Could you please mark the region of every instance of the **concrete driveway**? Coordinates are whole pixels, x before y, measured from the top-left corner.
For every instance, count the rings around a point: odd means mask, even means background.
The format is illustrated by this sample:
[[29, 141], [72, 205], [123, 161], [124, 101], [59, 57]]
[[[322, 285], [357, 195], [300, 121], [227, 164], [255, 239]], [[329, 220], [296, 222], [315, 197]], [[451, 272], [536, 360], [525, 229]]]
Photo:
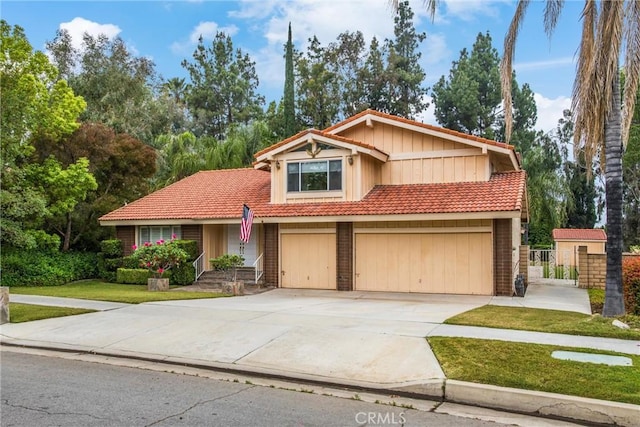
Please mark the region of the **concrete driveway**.
[[402, 388], [425, 391], [426, 383], [438, 388], [445, 377], [424, 337], [448, 317], [487, 304], [491, 296], [462, 296], [324, 291], [277, 289], [269, 292], [243, 297], [161, 302], [133, 305], [96, 313], [17, 324], [6, 324], [1, 327], [2, 341], [59, 348], [69, 348], [112, 354], [123, 354], [172, 361], [184, 361], [217, 367], [246, 369], [271, 374], [290, 375], [294, 372], [298, 378], [346, 384], [369, 385], [375, 388]]

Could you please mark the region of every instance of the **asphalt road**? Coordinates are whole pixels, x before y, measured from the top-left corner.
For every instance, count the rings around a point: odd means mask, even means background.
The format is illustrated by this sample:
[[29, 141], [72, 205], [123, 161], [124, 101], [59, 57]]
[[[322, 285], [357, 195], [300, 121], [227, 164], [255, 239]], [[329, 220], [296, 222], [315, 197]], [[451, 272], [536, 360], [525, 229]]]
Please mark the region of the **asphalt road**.
[[0, 362], [0, 423], [3, 427], [18, 426], [231, 426], [360, 426], [364, 425], [447, 426], [500, 426], [504, 424], [424, 411], [279, 388], [254, 385], [248, 381], [236, 382], [163, 372], [6, 351], [1, 351]]

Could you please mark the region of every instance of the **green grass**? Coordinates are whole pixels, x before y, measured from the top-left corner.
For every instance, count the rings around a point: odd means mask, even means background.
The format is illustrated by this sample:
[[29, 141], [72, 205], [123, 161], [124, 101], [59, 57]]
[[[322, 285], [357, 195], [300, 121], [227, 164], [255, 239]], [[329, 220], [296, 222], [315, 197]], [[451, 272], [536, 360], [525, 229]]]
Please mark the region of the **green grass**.
[[59, 286], [31, 287], [11, 287], [10, 293], [16, 294], [61, 297], [106, 301], [136, 304], [140, 303], [158, 301], [215, 298], [227, 295], [219, 293], [178, 291], [158, 292], [152, 292], [148, 291], [146, 285], [129, 285], [110, 283], [93, 280], [74, 282]]
[[[447, 377], [451, 379], [516, 388], [565, 394], [635, 404], [640, 404], [640, 356], [622, 355], [617, 353], [544, 345], [461, 338], [432, 337], [428, 340]], [[631, 358], [633, 363], [632, 367], [612, 366], [554, 359], [550, 354], [556, 350], [565, 350], [626, 356]]]
[[13, 303], [9, 303], [10, 323], [19, 323], [51, 318], [90, 313], [96, 310], [81, 309], [77, 308], [45, 306], [29, 304]]
[[629, 322], [633, 328], [628, 330], [617, 328], [611, 324], [612, 319], [603, 318], [599, 315], [588, 315], [580, 313], [554, 310], [487, 305], [460, 314], [446, 320], [445, 323], [449, 324], [478, 326], [496, 328], [579, 335], [636, 340], [640, 339], [640, 325], [633, 322]]

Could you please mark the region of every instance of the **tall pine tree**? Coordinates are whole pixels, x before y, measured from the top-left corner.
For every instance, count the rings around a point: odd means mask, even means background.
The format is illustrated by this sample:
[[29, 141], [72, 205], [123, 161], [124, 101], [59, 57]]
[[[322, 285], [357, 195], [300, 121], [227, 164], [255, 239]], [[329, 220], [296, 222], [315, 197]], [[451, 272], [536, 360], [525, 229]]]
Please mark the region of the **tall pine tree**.
[[285, 49], [285, 73], [284, 96], [284, 126], [285, 138], [295, 134], [297, 130], [295, 112], [294, 70], [293, 57], [293, 47], [292, 38], [291, 23], [289, 23], [288, 32], [288, 38]]

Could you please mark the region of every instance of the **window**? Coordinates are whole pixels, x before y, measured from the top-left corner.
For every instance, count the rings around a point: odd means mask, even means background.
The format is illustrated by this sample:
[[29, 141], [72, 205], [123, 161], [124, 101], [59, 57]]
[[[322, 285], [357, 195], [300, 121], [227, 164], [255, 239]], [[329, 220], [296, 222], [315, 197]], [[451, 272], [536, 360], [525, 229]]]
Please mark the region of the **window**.
[[173, 235], [175, 235], [177, 240], [181, 238], [181, 226], [140, 226], [139, 229], [139, 244], [141, 245], [146, 242], [155, 243], [160, 240], [168, 241], [172, 239]]
[[317, 191], [342, 190], [342, 160], [327, 160], [325, 161], [292, 162], [287, 164], [287, 191], [291, 192], [308, 191]]

